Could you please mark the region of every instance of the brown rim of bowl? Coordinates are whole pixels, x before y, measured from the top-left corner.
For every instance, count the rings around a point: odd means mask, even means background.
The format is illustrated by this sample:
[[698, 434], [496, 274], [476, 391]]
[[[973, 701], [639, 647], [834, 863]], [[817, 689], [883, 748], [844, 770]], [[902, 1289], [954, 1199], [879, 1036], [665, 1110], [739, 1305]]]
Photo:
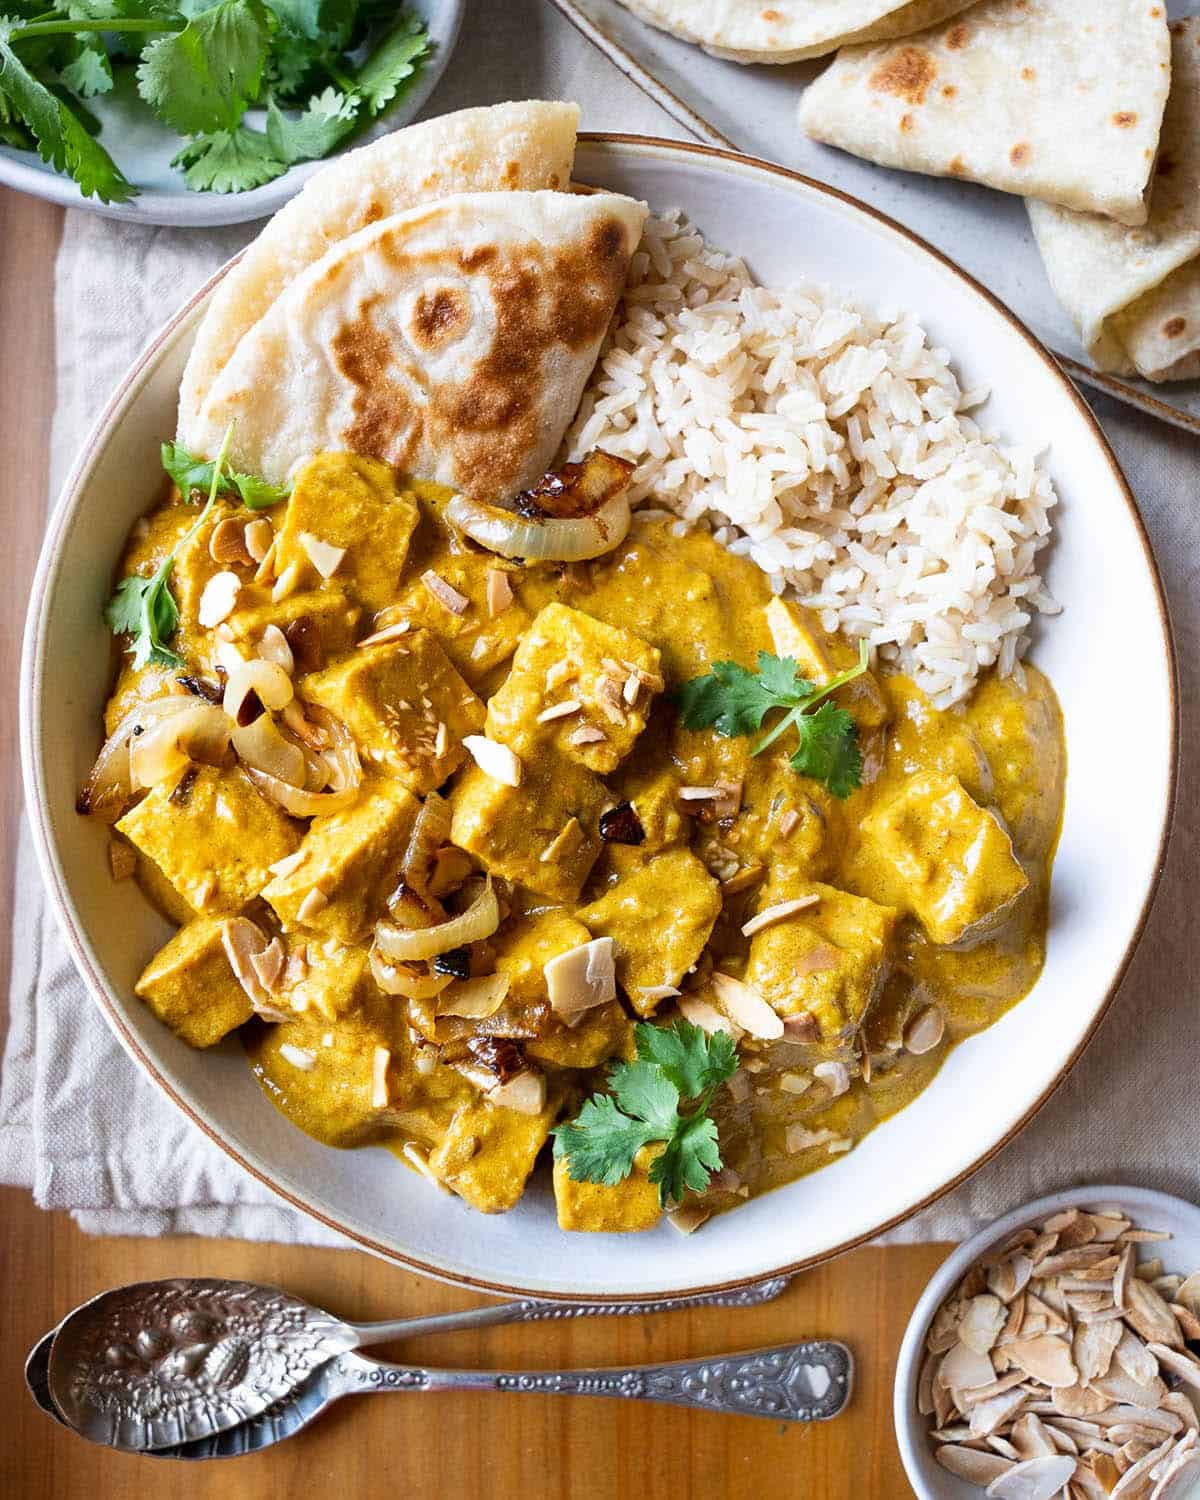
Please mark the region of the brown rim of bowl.
[[[829, 1260], [877, 1237], [937, 1201], [985, 1165], [1026, 1126], [1066, 1077], [1095, 1035], [1114, 999], [1141, 938], [1162, 876], [1175, 806], [1178, 778], [1179, 726], [1178, 667], [1169, 612], [1161, 577], [1140, 512], [1114, 453], [1089, 406], [1051, 354], [1000, 300], [941, 252], [896, 221], [847, 194], [791, 170], [743, 154], [703, 145], [632, 134], [585, 132], [579, 141], [606, 146], [647, 148], [718, 160], [768, 173], [844, 203], [903, 238], [960, 279], [1027, 343], [1076, 407], [1106, 459], [1134, 523], [1153, 583], [1168, 660], [1171, 713], [1169, 786], [1154, 868], [1132, 934], [1104, 997], [1081, 1039], [1049, 1086], [1006, 1133], [968, 1167], [899, 1214], [816, 1255], [741, 1277], [679, 1290], [636, 1293], [587, 1293], [590, 1302], [637, 1303], [735, 1291], [773, 1276], [789, 1276]], [[73, 959], [122, 1045], [180, 1110], [234, 1161], [286, 1202], [378, 1256], [420, 1274], [485, 1293], [552, 1300], [574, 1300], [579, 1294], [536, 1290], [451, 1272], [394, 1250], [348, 1227], [279, 1185], [235, 1150], [185, 1102], [145, 1053], [106, 994], [106, 981], [93, 967], [57, 874], [40, 775], [33, 753], [33, 711], [29, 697], [43, 597], [50, 579], [67, 508], [56, 502], [48, 527], [31, 591], [21, 662], [21, 749], [22, 769], [38, 860]], [[170, 318], [135, 362], [97, 418], [64, 485], [62, 496], [72, 493], [91, 455], [96, 438], [126, 395], [186, 319], [236, 260], [237, 256], [219, 270]]]

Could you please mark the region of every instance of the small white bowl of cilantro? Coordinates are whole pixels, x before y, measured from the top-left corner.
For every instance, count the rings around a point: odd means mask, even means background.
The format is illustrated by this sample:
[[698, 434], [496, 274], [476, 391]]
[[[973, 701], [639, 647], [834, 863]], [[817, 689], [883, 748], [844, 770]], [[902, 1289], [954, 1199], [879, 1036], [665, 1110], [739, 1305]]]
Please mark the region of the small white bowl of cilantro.
[[436, 85], [457, 39], [465, 0], [200, 0], [13, 0], [0, 6], [0, 183], [53, 201], [129, 221], [191, 228], [260, 219], [279, 208], [329, 156], [410, 122]]

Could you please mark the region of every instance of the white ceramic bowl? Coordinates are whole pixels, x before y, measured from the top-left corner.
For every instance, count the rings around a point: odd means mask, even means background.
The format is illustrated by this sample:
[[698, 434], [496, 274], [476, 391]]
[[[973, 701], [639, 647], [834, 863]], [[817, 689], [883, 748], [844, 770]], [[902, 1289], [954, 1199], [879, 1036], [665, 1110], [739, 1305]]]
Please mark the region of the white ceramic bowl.
[[898, 1444], [908, 1478], [920, 1500], [979, 1500], [984, 1491], [950, 1474], [937, 1463], [928, 1435], [931, 1421], [916, 1410], [917, 1383], [924, 1354], [924, 1339], [934, 1314], [970, 1266], [1022, 1228], [1039, 1224], [1055, 1213], [1070, 1207], [1093, 1208], [1108, 1204], [1120, 1207], [1137, 1227], [1170, 1232], [1172, 1240], [1147, 1245], [1139, 1259], [1161, 1256], [1166, 1270], [1186, 1275], [1200, 1267], [1200, 1207], [1160, 1191], [1124, 1186], [1091, 1186], [1069, 1189], [1019, 1207], [958, 1246], [932, 1277], [911, 1315], [898, 1356], [894, 1388], [893, 1411]]
[[[177, 1040], [133, 996], [132, 983], [169, 928], [146, 904], [108, 879], [104, 830], [74, 814], [74, 797], [98, 747], [98, 722], [108, 685], [108, 641], [99, 618], [128, 527], [155, 499], [157, 445], [173, 428], [177, 380], [206, 295], [203, 291], [168, 324], [129, 374], [88, 440], [51, 521], [33, 592], [22, 677], [22, 750], [32, 827], [52, 899], [81, 972], [128, 1050], [186, 1112], [233, 1156], [289, 1199], [383, 1256], [478, 1287], [552, 1295], [661, 1296], [746, 1282], [834, 1254], [908, 1215], [971, 1172], [1028, 1119], [1077, 1057], [1116, 989], [1144, 920], [1161, 865], [1174, 786], [1176, 707], [1170, 630], [1153, 560], [1128, 488], [1086, 405], [1050, 358], [1000, 305], [906, 231], [836, 193], [776, 168], [696, 146], [603, 136], [582, 141], [576, 165], [578, 179], [688, 211], [714, 243], [745, 255], [757, 276], [777, 283], [815, 276], [872, 302], [908, 305], [957, 357], [964, 387], [993, 384], [986, 420], [1006, 435], [1045, 442], [1062, 501], [1048, 579], [1066, 608], [1044, 631], [1034, 653], [1061, 694], [1070, 754], [1065, 820], [1055, 878], [1048, 962], [1034, 993], [987, 1032], [958, 1049], [920, 1099], [835, 1165], [710, 1223], [685, 1242], [668, 1227], [634, 1237], [564, 1236], [556, 1229], [548, 1184], [540, 1179], [511, 1214], [486, 1220], [404, 1170], [382, 1149], [333, 1152], [302, 1135], [262, 1098], [235, 1041], [202, 1055]], [[1138, 775], [1128, 775], [1128, 743], [1114, 726], [1113, 705], [1136, 694]]]
[[[128, 222], [198, 228], [246, 222], [271, 215], [301, 189], [308, 177], [327, 164], [327, 160], [299, 163], [265, 185], [238, 194], [188, 190], [182, 174], [171, 163], [183, 140], [159, 123], [139, 96], [128, 76], [113, 93], [87, 100], [87, 107], [101, 121], [101, 141], [126, 176], [142, 190], [126, 203], [105, 203], [82, 194], [73, 180], [40, 159], [37, 153], [0, 145], [0, 183], [52, 202]], [[432, 92], [448, 64], [462, 24], [466, 0], [406, 0], [424, 21], [433, 49], [410, 93], [381, 119], [340, 149], [347, 150], [404, 126], [414, 119]], [[247, 123], [256, 128], [265, 128], [265, 111], [251, 111]]]

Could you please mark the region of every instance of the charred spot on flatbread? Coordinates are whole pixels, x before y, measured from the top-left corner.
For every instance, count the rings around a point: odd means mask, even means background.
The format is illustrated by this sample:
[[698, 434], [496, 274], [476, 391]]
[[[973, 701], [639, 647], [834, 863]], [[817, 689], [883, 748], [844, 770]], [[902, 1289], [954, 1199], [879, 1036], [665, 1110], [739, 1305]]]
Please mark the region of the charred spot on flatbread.
[[923, 104], [929, 88], [937, 74], [937, 65], [931, 54], [917, 47], [904, 47], [889, 57], [870, 75], [869, 86], [876, 91], [892, 94], [913, 105]]
[[1027, 164], [1031, 153], [1030, 145], [1026, 142], [1018, 142], [1013, 145], [1009, 154], [1010, 160], [1014, 166], [1023, 166]]
[[1123, 110], [1115, 113], [1112, 118], [1113, 124], [1120, 128], [1129, 128], [1136, 124], [1138, 118], [1137, 113], [1133, 111]]
[[970, 34], [968, 26], [963, 23], [958, 23], [950, 28], [946, 35], [946, 45], [949, 50], [958, 50], [965, 46]]
[[1162, 329], [1163, 335], [1169, 339], [1177, 338], [1185, 332], [1187, 327], [1187, 320], [1181, 316], [1175, 316], [1165, 322]]
[[434, 284], [423, 289], [414, 300], [409, 319], [409, 337], [418, 349], [433, 351], [440, 349], [461, 337], [469, 326], [471, 315], [470, 296], [463, 287], [450, 284]]

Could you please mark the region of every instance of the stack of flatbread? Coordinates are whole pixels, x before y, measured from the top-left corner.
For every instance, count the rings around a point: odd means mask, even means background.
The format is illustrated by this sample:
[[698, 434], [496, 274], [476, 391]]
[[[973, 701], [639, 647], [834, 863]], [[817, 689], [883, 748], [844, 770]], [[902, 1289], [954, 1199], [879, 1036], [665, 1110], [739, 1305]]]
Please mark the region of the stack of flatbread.
[[983, 0], [951, 18], [904, 40], [847, 46], [806, 93], [800, 106], [800, 124], [809, 136], [883, 165], [968, 180], [1024, 196], [1052, 286], [1077, 326], [1091, 359], [1102, 369], [1161, 381], [1200, 375], [1200, 146], [1196, 128], [1200, 97], [1200, 17], [1168, 26], [1164, 5], [1128, 0]]
[[624, 286], [630, 258], [640, 238], [647, 207], [621, 195], [569, 191], [578, 112], [574, 105], [530, 102], [467, 110], [393, 133], [323, 169], [269, 224], [222, 280], [204, 316], [182, 380], [177, 436], [186, 449], [202, 457], [215, 455], [229, 421], [236, 420], [230, 463], [281, 483], [316, 450], [351, 450], [483, 499], [500, 501], [534, 484], [552, 460], [573, 415]]

